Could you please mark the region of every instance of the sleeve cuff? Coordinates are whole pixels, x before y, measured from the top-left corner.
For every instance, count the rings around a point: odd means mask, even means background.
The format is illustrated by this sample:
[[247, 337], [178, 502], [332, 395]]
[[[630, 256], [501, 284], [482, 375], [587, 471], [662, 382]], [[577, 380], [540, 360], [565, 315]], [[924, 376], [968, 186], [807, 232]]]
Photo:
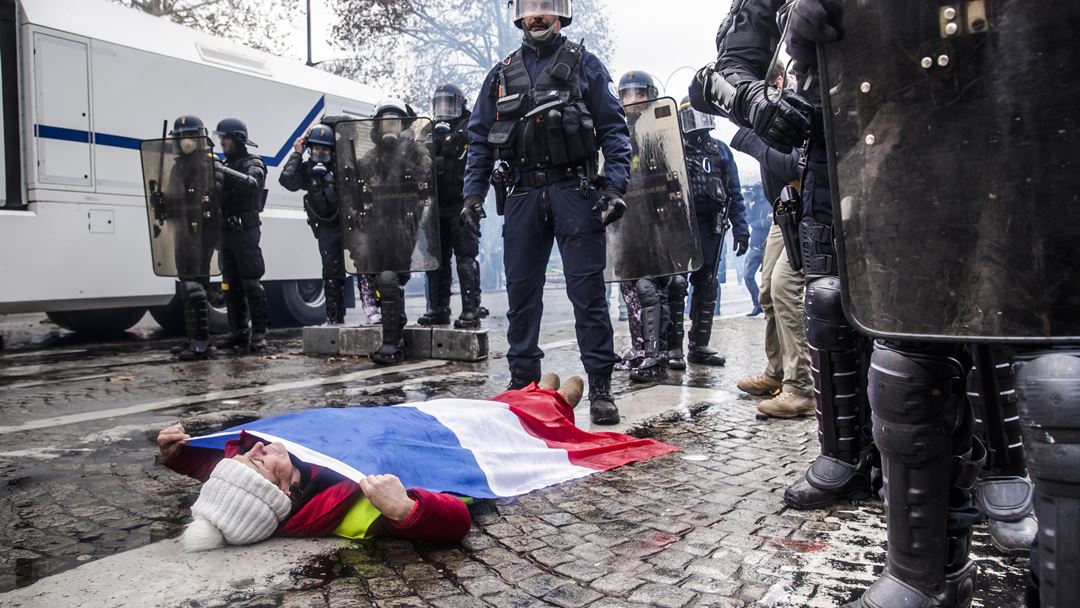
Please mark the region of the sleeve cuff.
[[400, 522], [391, 522], [394, 528], [399, 529], [406, 529], [412, 527], [420, 518], [423, 508], [421, 495], [413, 490], [408, 490], [407, 494], [414, 502], [413, 506], [408, 516]]

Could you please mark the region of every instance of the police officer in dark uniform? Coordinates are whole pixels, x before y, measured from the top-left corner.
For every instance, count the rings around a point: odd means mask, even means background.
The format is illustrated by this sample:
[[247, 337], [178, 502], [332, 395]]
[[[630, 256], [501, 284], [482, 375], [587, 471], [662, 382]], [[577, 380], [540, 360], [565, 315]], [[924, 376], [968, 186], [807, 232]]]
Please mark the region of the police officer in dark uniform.
[[[184, 310], [186, 343], [175, 353], [180, 360], [199, 360], [209, 358], [212, 353], [210, 338], [208, 297], [207, 293], [210, 262], [216, 246], [216, 231], [200, 230], [196, 235], [177, 241], [175, 255], [179, 258], [202, 261], [204, 273], [197, 276], [182, 276], [177, 280]], [[201, 118], [191, 115], [184, 115], [175, 120], [170, 136], [179, 140], [179, 148], [182, 154], [171, 169], [172, 173], [169, 184], [176, 191], [171, 198], [176, 201], [185, 196], [202, 196], [201, 185], [194, 183], [200, 179], [200, 169], [194, 165], [205, 162], [205, 156], [213, 152], [206, 147], [208, 132]], [[191, 213], [202, 208], [200, 204], [192, 202], [183, 204], [182, 209], [162, 209], [163, 213], [171, 214], [186, 212]], [[220, 198], [223, 175], [221, 171], [215, 171], [214, 196]], [[181, 223], [201, 222], [205, 219], [201, 218], [185, 218]], [[177, 267], [187, 266], [178, 259]]]
[[223, 229], [221, 260], [230, 334], [218, 347], [225, 348], [245, 348], [254, 353], [264, 352], [267, 348], [266, 334], [268, 323], [265, 291], [260, 281], [266, 270], [260, 244], [261, 232], [259, 215], [263, 207], [266, 166], [259, 156], [248, 151], [248, 147], [257, 146], [248, 139], [248, 129], [243, 121], [233, 118], [226, 118], [219, 122], [216, 130], [225, 156], [224, 167], [224, 184], [222, 201]]
[[480, 327], [482, 313], [481, 309], [480, 270], [478, 261], [480, 234], [461, 219], [465, 165], [468, 147], [468, 125], [471, 113], [466, 106], [467, 100], [460, 88], [452, 84], [441, 84], [435, 89], [432, 102], [434, 119], [433, 136], [437, 177], [441, 263], [439, 270], [428, 272], [428, 297], [430, 310], [418, 319], [418, 324], [425, 326], [450, 324], [450, 302], [452, 277], [451, 258], [455, 257], [462, 300], [462, 311], [454, 325], [460, 329], [475, 329]]
[[[335, 140], [332, 128], [323, 123], [311, 128], [306, 135], [294, 142], [294, 151], [289, 157], [279, 177], [279, 183], [290, 192], [305, 190], [304, 205], [309, 224], [317, 240], [322, 263], [327, 325], [342, 325], [346, 314], [345, 297], [346, 278], [338, 196], [336, 183]], [[303, 159], [304, 147], [310, 150], [308, 160]]]
[[673, 316], [669, 338], [669, 364], [672, 369], [685, 369], [686, 362], [710, 366], [722, 366], [727, 361], [709, 346], [719, 287], [718, 271], [725, 235], [729, 225], [733, 232], [735, 253], [740, 257], [748, 251], [749, 235], [737, 165], [730, 149], [710, 134], [716, 126], [712, 116], [695, 110], [685, 98], [680, 105], [680, 120], [684, 133], [684, 143], [693, 200], [703, 258], [703, 267], [689, 275], [689, 286], [693, 288], [690, 309], [691, 324], [688, 349], [685, 361], [683, 357], [684, 314], [687, 286], [687, 281], [673, 281], [668, 298]]
[[[821, 113], [804, 98], [792, 91], [771, 89], [765, 79], [781, 35], [775, 18], [784, 0], [749, 0], [737, 3], [717, 34], [718, 62], [699, 71], [691, 86], [691, 101], [699, 110], [727, 116], [738, 125], [754, 129], [768, 144], [785, 153], [803, 145], [809, 132], [809, 143], [804, 156], [808, 161], [802, 182], [802, 222], [795, 234], [784, 235], [801, 241], [802, 263], [806, 278], [804, 313], [816, 397], [821, 453], [803, 477], [786, 490], [784, 500], [788, 506], [801, 509], [823, 508], [841, 500], [871, 497], [871, 471], [875, 455], [869, 431], [869, 410], [865, 388], [869, 342], [847, 322], [842, 309], [840, 287], [832, 244], [832, 209]], [[789, 44], [801, 90], [809, 99], [819, 100], [814, 43], [806, 43], [793, 34]]]
[[[484, 215], [482, 204], [492, 176], [496, 178], [497, 197], [512, 186], [512, 193], [505, 201], [504, 241], [508, 299], [510, 388], [520, 388], [540, 378], [543, 353], [538, 346], [545, 272], [553, 239], [558, 242], [563, 257], [568, 295], [573, 304], [582, 362], [589, 376], [590, 414], [595, 424], [615, 424], [620, 418], [610, 390], [611, 373], [616, 361], [603, 274], [606, 262], [604, 226], [620, 218], [626, 208], [622, 196], [627, 186], [631, 152], [625, 115], [607, 69], [595, 56], [559, 33], [572, 19], [571, 0], [518, 0], [515, 4], [515, 24], [523, 30], [523, 45], [487, 75], [469, 124], [470, 144], [466, 173], [464, 218], [475, 225]], [[604, 150], [604, 179], [597, 179], [597, 152]]]

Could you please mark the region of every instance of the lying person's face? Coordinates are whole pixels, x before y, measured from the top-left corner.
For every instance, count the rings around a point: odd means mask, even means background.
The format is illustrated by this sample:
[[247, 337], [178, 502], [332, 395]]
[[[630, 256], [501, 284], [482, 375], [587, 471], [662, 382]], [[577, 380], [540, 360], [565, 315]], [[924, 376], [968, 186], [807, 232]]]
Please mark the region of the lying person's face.
[[279, 487], [282, 491], [291, 496], [290, 489], [293, 485], [300, 483], [300, 472], [293, 464], [285, 447], [279, 443], [273, 443], [266, 445], [258, 441], [246, 454], [238, 455], [233, 458], [258, 472], [265, 478]]

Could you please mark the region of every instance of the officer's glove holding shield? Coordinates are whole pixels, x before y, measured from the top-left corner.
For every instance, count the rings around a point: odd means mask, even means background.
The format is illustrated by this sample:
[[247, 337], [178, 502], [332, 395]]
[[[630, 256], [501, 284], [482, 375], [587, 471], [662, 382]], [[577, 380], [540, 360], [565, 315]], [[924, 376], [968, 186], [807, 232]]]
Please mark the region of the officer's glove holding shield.
[[780, 10], [779, 19], [782, 27], [786, 27], [789, 34], [787, 49], [791, 57], [802, 66], [807, 68], [817, 65], [817, 55], [816, 48], [818, 44], [825, 44], [839, 40], [843, 36], [840, 26], [842, 15], [842, 5], [835, 0], [792, 0]]
[[626, 210], [626, 204], [623, 198], [623, 193], [613, 188], [606, 188], [601, 194], [598, 204], [598, 206], [602, 214], [602, 227], [607, 227], [622, 218]]
[[738, 116], [772, 147], [783, 153], [789, 153], [795, 147], [800, 147], [809, 136], [810, 118], [813, 108], [809, 102], [794, 92], [771, 89], [769, 84], [763, 81], [741, 82], [736, 93], [735, 109]]
[[749, 248], [749, 235], [735, 235], [734, 237], [733, 250], [738, 258], [746, 254]]
[[480, 221], [487, 217], [483, 204], [484, 200], [481, 197], [471, 196], [464, 201], [464, 206], [459, 216], [462, 223], [473, 236], [479, 238], [480, 234]]

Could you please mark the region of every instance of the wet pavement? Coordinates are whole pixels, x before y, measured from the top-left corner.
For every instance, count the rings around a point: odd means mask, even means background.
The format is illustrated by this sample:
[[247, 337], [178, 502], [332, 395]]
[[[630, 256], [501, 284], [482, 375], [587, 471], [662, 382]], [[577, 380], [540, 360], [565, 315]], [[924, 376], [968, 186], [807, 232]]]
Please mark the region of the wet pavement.
[[[396, 540], [358, 542], [318, 541], [321, 550], [280, 559], [284, 577], [267, 586], [247, 584], [207, 597], [154, 598], [144, 605], [331, 606], [694, 606], [833, 606], [853, 598], [881, 569], [884, 557], [884, 525], [879, 501], [808, 513], [785, 509], [780, 499], [784, 487], [799, 475], [817, 451], [813, 420], [756, 421], [755, 400], [733, 389], [737, 378], [761, 372], [763, 321], [742, 316], [749, 306], [743, 289], [728, 289], [714, 341], [729, 359], [727, 367], [674, 373], [663, 386], [630, 386], [624, 375], [615, 377], [615, 395], [635, 407], [651, 407], [653, 420], [630, 431], [680, 446], [682, 452], [510, 499], [473, 506], [474, 529], [459, 547], [438, 547]], [[299, 331], [274, 331], [271, 354], [186, 363], [173, 361], [166, 351], [177, 341], [161, 337], [147, 319], [122, 342], [86, 343], [32, 315], [0, 317], [6, 349], [0, 357], [0, 605], [47, 605], [28, 592], [78, 577], [81, 569], [179, 534], [199, 485], [156, 464], [153, 439], [158, 429], [180, 420], [197, 434], [252, 419], [310, 407], [390, 404], [451, 396], [481, 398], [500, 392], [506, 384], [504, 294], [489, 296], [492, 361], [475, 364], [411, 361], [395, 368], [376, 368], [363, 359], [302, 356]], [[997, 557], [979, 526], [975, 551], [981, 567], [977, 606], [1021, 606], [1024, 559]], [[548, 291], [544, 331], [545, 369], [566, 376], [579, 373], [572, 314], [560, 291]], [[617, 324], [619, 348], [627, 344], [625, 324]], [[408, 302], [412, 319], [421, 311], [421, 300]], [[24, 589], [42, 577], [67, 573]]]

